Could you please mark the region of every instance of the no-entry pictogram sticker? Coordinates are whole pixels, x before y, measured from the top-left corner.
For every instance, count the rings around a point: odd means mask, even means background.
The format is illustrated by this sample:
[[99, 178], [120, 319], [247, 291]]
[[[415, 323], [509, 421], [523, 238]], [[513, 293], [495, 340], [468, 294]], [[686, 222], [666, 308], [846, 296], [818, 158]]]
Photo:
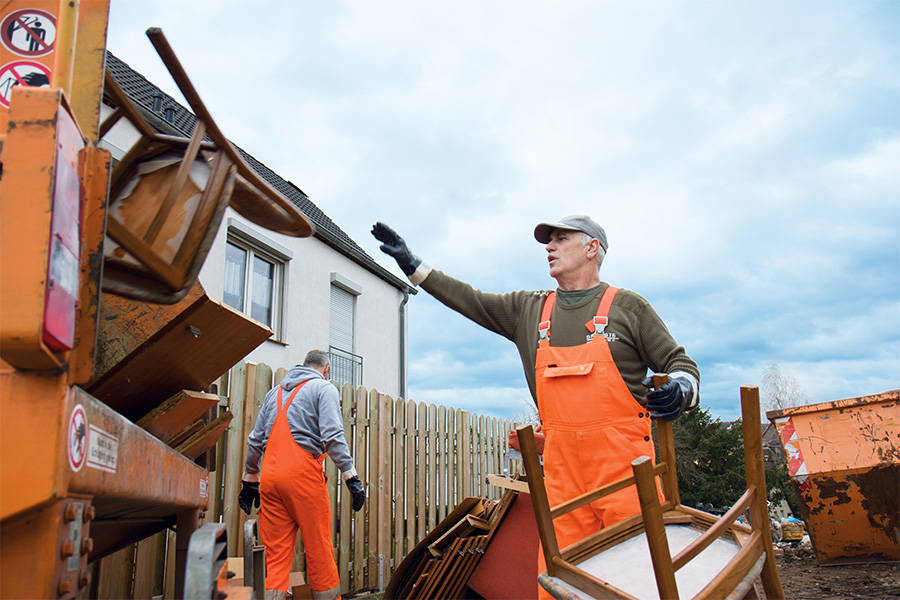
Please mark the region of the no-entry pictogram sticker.
[[82, 404], [77, 404], [72, 411], [69, 422], [67, 439], [68, 443], [68, 453], [69, 465], [73, 471], [78, 472], [84, 466], [88, 451], [88, 426], [86, 414]]
[[53, 51], [56, 34], [56, 17], [42, 10], [26, 8], [12, 12], [0, 22], [0, 40], [5, 48], [16, 54], [26, 57], [37, 57], [46, 55]]
[[10, 104], [10, 98], [13, 86], [19, 85], [39, 87], [49, 85], [51, 72], [48, 67], [38, 62], [25, 60], [10, 62], [0, 68], [0, 105], [7, 108]]

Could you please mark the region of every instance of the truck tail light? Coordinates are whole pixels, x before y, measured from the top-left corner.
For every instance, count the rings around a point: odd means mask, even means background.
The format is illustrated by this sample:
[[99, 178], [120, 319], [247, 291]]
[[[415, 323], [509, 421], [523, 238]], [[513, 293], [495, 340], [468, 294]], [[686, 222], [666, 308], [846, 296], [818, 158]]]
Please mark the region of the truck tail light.
[[77, 125], [67, 111], [61, 109], [57, 126], [57, 144], [55, 176], [52, 208], [50, 243], [43, 325], [43, 342], [55, 352], [69, 351], [74, 347], [77, 316], [77, 299], [79, 295], [81, 218], [82, 192], [78, 171], [78, 154], [84, 143]]

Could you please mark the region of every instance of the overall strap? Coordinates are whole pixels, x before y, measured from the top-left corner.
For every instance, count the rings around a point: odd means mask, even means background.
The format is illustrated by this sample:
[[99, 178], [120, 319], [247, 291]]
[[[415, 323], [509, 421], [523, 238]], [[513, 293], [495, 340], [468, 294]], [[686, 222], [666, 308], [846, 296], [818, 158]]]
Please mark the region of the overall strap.
[[551, 322], [551, 316], [555, 303], [556, 295], [555, 291], [551, 291], [546, 298], [542, 311], [541, 319], [538, 326], [539, 332], [539, 345], [544, 346], [549, 345], [549, 334]]
[[296, 387], [292, 391], [287, 401], [282, 408], [282, 395], [283, 387], [279, 386], [277, 393], [277, 408], [278, 412], [286, 411], [301, 388], [307, 384], [311, 380], [307, 380], [302, 383]]
[[597, 312], [596, 316], [586, 323], [585, 326], [592, 335], [604, 333], [605, 328], [608, 324], [608, 317], [612, 302], [619, 288], [609, 286], [602, 296]]

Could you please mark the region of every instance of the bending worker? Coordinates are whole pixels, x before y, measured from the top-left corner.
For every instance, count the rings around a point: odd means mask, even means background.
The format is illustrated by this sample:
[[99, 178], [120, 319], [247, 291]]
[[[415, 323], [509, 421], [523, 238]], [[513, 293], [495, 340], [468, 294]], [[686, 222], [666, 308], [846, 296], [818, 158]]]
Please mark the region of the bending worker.
[[[536, 403], [545, 436], [544, 474], [551, 507], [608, 483], [631, 475], [631, 461], [642, 455], [655, 456], [651, 435], [651, 418], [674, 419], [699, 403], [699, 373], [696, 363], [679, 346], [650, 304], [636, 293], [601, 282], [598, 273], [608, 246], [604, 229], [587, 215], [572, 215], [553, 223], [539, 223], [533, 236], [547, 248], [550, 276], [556, 280], [557, 291], [520, 291], [503, 294], [485, 293], [429, 267], [410, 251], [403, 239], [387, 226], [378, 222], [371, 232], [382, 243], [381, 250], [392, 256], [413, 284], [420, 286], [442, 303], [480, 325], [513, 341], [518, 348], [531, 394]], [[636, 491], [631, 487], [553, 520], [560, 548], [640, 511]], [[652, 381], [647, 371], [669, 374], [669, 383], [648, 392]], [[545, 570], [543, 554], [539, 553], [539, 573]]]
[[[301, 366], [292, 367], [279, 384], [267, 393], [254, 428], [248, 438], [248, 448], [239, 499], [239, 506], [249, 515], [254, 504], [259, 508], [259, 526], [262, 543], [266, 546], [266, 598], [282, 599], [289, 588], [289, 573], [292, 565], [297, 531], [299, 526], [306, 552], [308, 582], [315, 600], [332, 600], [340, 597], [340, 581], [333, 554], [329, 496], [324, 471], [325, 452], [329, 455], [340, 470], [351, 496], [353, 511], [360, 511], [365, 501], [365, 491], [356, 471], [344, 434], [338, 390], [328, 380], [330, 362], [327, 353], [311, 349]], [[265, 453], [261, 474], [260, 463]]]

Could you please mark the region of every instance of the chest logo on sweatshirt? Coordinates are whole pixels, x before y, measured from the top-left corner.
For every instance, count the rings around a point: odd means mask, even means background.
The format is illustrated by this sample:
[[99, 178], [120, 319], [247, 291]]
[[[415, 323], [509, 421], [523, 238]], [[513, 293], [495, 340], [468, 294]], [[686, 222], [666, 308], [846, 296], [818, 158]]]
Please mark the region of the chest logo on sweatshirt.
[[591, 342], [594, 336], [599, 335], [603, 335], [607, 343], [615, 342], [619, 340], [615, 332], [598, 332], [594, 334], [589, 334], [585, 337], [587, 342]]

